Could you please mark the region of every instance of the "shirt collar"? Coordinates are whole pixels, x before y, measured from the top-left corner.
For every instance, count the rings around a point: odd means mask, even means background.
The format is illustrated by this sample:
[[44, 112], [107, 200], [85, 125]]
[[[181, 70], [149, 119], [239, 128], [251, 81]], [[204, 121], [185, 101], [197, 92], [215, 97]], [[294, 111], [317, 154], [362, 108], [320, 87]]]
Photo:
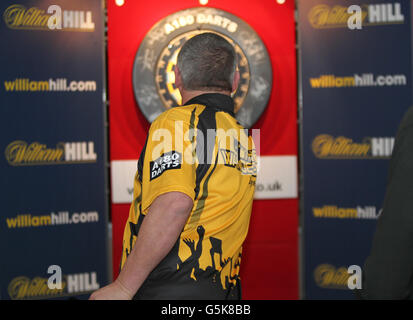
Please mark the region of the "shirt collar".
[[206, 93], [197, 96], [189, 100], [185, 105], [197, 104], [204, 105], [208, 108], [212, 108], [229, 113], [231, 116], [235, 117], [234, 110], [234, 101], [230, 96], [222, 94], [216, 93]]

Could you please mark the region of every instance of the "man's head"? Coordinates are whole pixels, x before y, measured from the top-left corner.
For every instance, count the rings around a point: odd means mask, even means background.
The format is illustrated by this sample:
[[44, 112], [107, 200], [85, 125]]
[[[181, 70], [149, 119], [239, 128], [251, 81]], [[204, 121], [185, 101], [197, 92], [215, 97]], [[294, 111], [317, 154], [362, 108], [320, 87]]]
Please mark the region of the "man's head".
[[237, 62], [235, 50], [229, 42], [219, 35], [212, 33], [203, 33], [193, 37], [186, 42], [181, 49], [177, 61], [177, 68], [175, 68], [175, 84], [181, 92], [186, 91], [217, 92], [230, 93], [237, 88], [239, 79], [239, 74], [237, 70]]

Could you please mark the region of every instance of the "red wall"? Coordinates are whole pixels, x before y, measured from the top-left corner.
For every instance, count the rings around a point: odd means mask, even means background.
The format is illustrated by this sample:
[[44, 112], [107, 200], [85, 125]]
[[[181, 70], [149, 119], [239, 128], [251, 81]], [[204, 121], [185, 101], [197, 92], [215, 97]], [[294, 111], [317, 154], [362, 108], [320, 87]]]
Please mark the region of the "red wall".
[[[152, 26], [161, 19], [174, 12], [200, 5], [196, 0], [153, 1], [125, 0], [125, 4], [120, 7], [115, 4], [115, 0], [108, 0], [108, 26], [109, 102], [110, 160], [137, 159], [145, 140], [149, 124], [136, 106], [132, 86], [132, 70], [135, 56], [141, 41]], [[247, 22], [260, 36], [268, 50], [273, 68], [273, 88], [267, 109], [253, 128], [261, 128], [261, 155], [297, 155], [297, 105], [294, 0], [287, 0], [282, 6], [274, 0], [210, 0], [208, 6], [228, 11]], [[244, 248], [241, 272], [244, 299], [298, 299], [298, 199], [285, 200], [255, 200], [253, 210], [249, 234]], [[123, 230], [130, 205], [112, 204], [111, 209], [113, 228], [113, 250], [114, 278], [117, 276], [121, 251]]]

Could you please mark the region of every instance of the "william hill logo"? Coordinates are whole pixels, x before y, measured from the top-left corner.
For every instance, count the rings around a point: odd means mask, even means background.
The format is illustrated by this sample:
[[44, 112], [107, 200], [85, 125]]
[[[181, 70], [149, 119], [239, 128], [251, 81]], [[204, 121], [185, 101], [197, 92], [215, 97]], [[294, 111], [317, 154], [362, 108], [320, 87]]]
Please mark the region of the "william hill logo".
[[[363, 26], [371, 26], [395, 24], [400, 24], [404, 23], [404, 15], [403, 15], [400, 3], [383, 3], [381, 4], [366, 4], [360, 6], [362, 10], [361, 15]], [[346, 28], [348, 27], [347, 23], [352, 14], [347, 12], [348, 7], [338, 5], [332, 6], [321, 4], [313, 7], [308, 14], [309, 21], [313, 28], [321, 29], [328, 28]]]
[[19, 4], [15, 4], [10, 6], [4, 11], [3, 16], [4, 21], [7, 27], [13, 29], [47, 30], [81, 31], [94, 31], [95, 25], [92, 19], [92, 11], [67, 10], [63, 10], [59, 7], [61, 6], [53, 5], [47, 8], [47, 13], [45, 10], [34, 7], [27, 8], [24, 6]]
[[65, 275], [61, 282], [61, 289], [53, 288], [52, 290], [48, 285], [48, 278], [36, 277], [32, 279], [24, 276], [20, 276], [12, 279], [8, 286], [8, 294], [12, 300], [29, 300], [40, 299], [55, 298], [87, 293], [99, 289], [100, 285], [97, 281], [97, 273], [95, 272], [84, 273]]
[[394, 137], [365, 137], [362, 142], [355, 142], [351, 139], [343, 136], [336, 137], [324, 134], [315, 137], [312, 143], [312, 151], [317, 158], [324, 159], [386, 159], [390, 158], [393, 150], [395, 140]]
[[45, 145], [38, 142], [33, 142], [29, 144], [24, 141], [14, 141], [6, 147], [5, 153], [5, 157], [9, 164], [13, 166], [43, 165], [60, 164], [92, 163], [97, 161], [97, 155], [94, 151], [94, 142], [62, 142], [57, 144], [55, 148], [50, 148]]
[[326, 205], [322, 207], [316, 207], [312, 208], [314, 218], [340, 219], [350, 219], [373, 220], [377, 220], [381, 214], [383, 210], [379, 210], [374, 206], [359, 206], [351, 208], [346, 208], [340, 207], [333, 205]]
[[329, 289], [348, 289], [348, 281], [349, 277], [348, 268], [344, 267], [337, 268], [332, 265], [328, 264], [323, 264], [318, 266], [314, 271], [314, 278], [315, 282], [319, 287]]

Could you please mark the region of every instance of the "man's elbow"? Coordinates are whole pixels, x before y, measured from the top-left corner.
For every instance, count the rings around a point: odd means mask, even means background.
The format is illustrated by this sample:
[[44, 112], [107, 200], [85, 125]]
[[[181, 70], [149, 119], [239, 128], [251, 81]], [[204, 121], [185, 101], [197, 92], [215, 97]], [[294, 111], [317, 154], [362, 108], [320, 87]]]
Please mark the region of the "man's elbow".
[[163, 203], [166, 208], [172, 213], [176, 215], [187, 217], [188, 217], [193, 207], [193, 199], [187, 195], [183, 193], [179, 192], [170, 192], [163, 195]]

